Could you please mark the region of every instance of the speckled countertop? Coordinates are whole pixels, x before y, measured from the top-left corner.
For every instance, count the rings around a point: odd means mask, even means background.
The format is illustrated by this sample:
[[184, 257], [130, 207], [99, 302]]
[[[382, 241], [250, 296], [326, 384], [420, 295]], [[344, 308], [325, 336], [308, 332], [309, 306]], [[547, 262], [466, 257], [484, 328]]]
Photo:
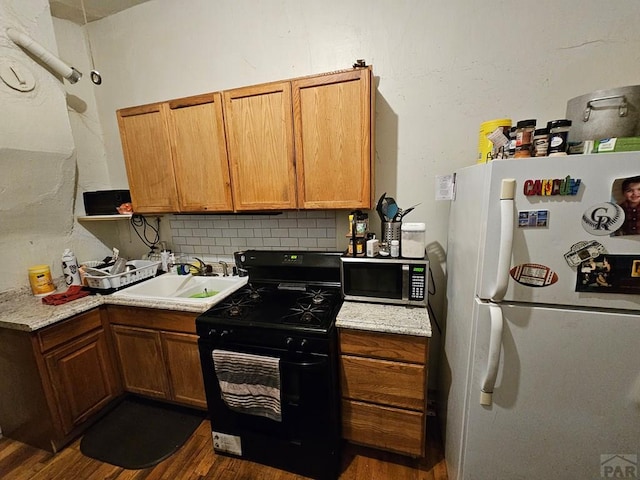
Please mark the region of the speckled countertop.
[[336, 326], [340, 328], [347, 328], [387, 333], [432, 337], [432, 333], [430, 320], [427, 308], [401, 306], [360, 302], [345, 301], [336, 319]]
[[[103, 304], [103, 296], [87, 296], [62, 305], [54, 306], [44, 304], [41, 297], [35, 297], [32, 293], [29, 286], [0, 293], [0, 328], [7, 328], [28, 331], [34, 331], [55, 323]], [[66, 286], [58, 289], [56, 293], [60, 293], [66, 291]]]
[[[30, 287], [26, 286], [21, 288], [0, 293], [0, 327], [32, 332], [105, 304], [153, 308], [200, 313], [205, 311], [220, 300], [198, 304], [175, 301], [164, 301], [156, 299], [140, 299], [121, 297], [110, 295], [91, 295], [60, 305], [54, 306], [43, 304], [41, 297], [32, 296]], [[345, 301], [336, 319], [336, 327], [400, 334], [431, 337], [431, 326], [427, 308], [423, 308]], [[62, 279], [57, 281], [58, 287], [57, 293], [64, 292], [67, 288]]]
[[[7, 328], [32, 332], [79, 314], [104, 304], [121, 305], [162, 309], [200, 313], [205, 311], [223, 298], [217, 298], [209, 302], [197, 303], [182, 303], [178, 301], [164, 301], [156, 299], [140, 299], [117, 297], [110, 295], [91, 295], [60, 305], [53, 306], [42, 303], [42, 298], [33, 295], [29, 286], [0, 293], [0, 328]], [[58, 288], [55, 293], [63, 292], [67, 289], [63, 279], [56, 281]]]

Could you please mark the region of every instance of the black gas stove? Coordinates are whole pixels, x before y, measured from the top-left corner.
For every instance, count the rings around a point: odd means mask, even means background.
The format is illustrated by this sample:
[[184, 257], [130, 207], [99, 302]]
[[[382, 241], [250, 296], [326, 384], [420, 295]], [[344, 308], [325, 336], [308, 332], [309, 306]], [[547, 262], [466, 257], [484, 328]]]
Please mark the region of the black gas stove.
[[339, 287], [332, 288], [324, 287], [312, 287], [304, 285], [261, 284], [252, 282], [246, 285], [226, 299], [209, 310], [201, 317], [200, 321], [210, 321], [210, 323], [225, 323], [229, 325], [244, 325], [259, 328], [268, 328], [285, 329], [306, 332], [326, 333], [332, 326], [332, 321], [341, 303], [341, 293]]
[[[291, 252], [254, 250], [236, 253], [237, 269], [250, 277], [246, 285], [198, 317], [196, 324], [200, 337], [223, 335], [252, 337], [259, 331], [263, 342], [278, 346], [275, 342], [284, 342], [281, 346], [291, 349], [298, 346], [304, 338], [308, 338], [307, 343], [312, 340], [326, 339], [332, 334], [336, 316], [342, 304], [342, 296], [340, 286], [340, 252]], [[265, 336], [264, 331], [272, 331], [271, 336]]]
[[[213, 432], [214, 448], [217, 453], [232, 455], [316, 478], [337, 478], [340, 461], [340, 435], [337, 339], [335, 320], [343, 301], [340, 285], [340, 252], [304, 252], [251, 250], [236, 253], [235, 258], [238, 271], [249, 277], [246, 285], [198, 317], [196, 323], [203, 374]], [[279, 362], [279, 391], [276, 400], [281, 408], [281, 420], [277, 421], [228, 405], [221, 394], [223, 387], [216, 368], [221, 366], [215, 361], [222, 355], [245, 359], [248, 355], [256, 361]], [[238, 365], [224, 366], [235, 375], [253, 375], [262, 370], [260, 363], [254, 371]], [[245, 391], [242, 401], [248, 403], [257, 400]]]

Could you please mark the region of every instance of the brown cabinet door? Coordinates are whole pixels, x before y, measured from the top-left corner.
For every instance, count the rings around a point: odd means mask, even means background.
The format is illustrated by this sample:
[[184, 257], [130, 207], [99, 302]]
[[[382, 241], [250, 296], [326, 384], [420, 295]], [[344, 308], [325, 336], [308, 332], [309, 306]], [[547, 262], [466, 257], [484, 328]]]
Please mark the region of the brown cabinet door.
[[291, 101], [291, 82], [280, 82], [231, 90], [223, 92], [227, 142], [232, 179], [234, 207], [238, 211], [292, 209], [296, 208], [296, 185], [294, 163], [293, 128]]
[[189, 404], [206, 410], [207, 406], [197, 340], [198, 335], [170, 332], [162, 332], [163, 351], [166, 359], [172, 394], [172, 399], [180, 403]]
[[355, 357], [342, 355], [341, 360], [342, 370], [341, 381], [342, 397], [415, 410], [425, 410], [425, 392], [426, 380], [425, 366], [384, 360]]
[[178, 212], [178, 200], [165, 109], [169, 108], [165, 104], [159, 103], [155, 104], [117, 110], [117, 116], [126, 168], [132, 200], [133, 209], [135, 213], [153, 213]]
[[371, 208], [372, 156], [372, 111], [371, 68], [362, 69], [298, 79], [292, 82], [298, 198], [299, 207], [305, 209]]
[[160, 332], [146, 329], [128, 327], [120, 325], [112, 325], [112, 331], [114, 338], [116, 350], [120, 364], [124, 389], [130, 392], [153, 397], [166, 399], [170, 398], [169, 382], [167, 377], [160, 336]]
[[70, 433], [72, 429], [103, 408], [118, 395], [118, 383], [107, 345], [106, 335], [103, 329], [99, 329], [84, 335], [45, 355], [45, 362], [56, 399], [64, 434]]
[[361, 330], [340, 329], [339, 333], [340, 339], [340, 347], [341, 353], [345, 354], [413, 363], [426, 364], [428, 357], [428, 343], [425, 337], [391, 334], [379, 332], [372, 332]]
[[344, 438], [357, 443], [417, 457], [424, 455], [425, 437], [425, 416], [423, 412], [417, 412], [347, 400], [342, 400], [342, 433]]
[[229, 212], [233, 210], [231, 191], [231, 185], [223, 120], [222, 97], [220, 93], [210, 93], [168, 102], [169, 108], [169, 120], [173, 158], [178, 194], [180, 211], [189, 212], [225, 211]]

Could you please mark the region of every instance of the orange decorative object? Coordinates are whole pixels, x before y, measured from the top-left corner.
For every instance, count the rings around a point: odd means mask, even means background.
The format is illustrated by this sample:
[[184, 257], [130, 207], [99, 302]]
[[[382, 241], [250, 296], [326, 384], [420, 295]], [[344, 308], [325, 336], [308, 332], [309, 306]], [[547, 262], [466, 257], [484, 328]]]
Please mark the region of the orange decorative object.
[[133, 213], [132, 205], [130, 202], [126, 202], [117, 207], [117, 210], [119, 214], [129, 214]]

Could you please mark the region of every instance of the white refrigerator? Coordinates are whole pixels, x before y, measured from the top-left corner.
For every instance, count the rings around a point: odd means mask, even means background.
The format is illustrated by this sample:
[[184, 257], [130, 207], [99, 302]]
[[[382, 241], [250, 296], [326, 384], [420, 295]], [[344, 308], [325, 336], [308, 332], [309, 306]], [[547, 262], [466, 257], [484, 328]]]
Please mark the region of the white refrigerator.
[[451, 203], [447, 258], [447, 309], [441, 377], [444, 383], [445, 453], [450, 480], [516, 480], [640, 478], [638, 463], [640, 455], [640, 235], [619, 235], [632, 216], [618, 205], [623, 199], [622, 184], [640, 174], [640, 152], [499, 160], [462, 169], [455, 174], [455, 195]]

